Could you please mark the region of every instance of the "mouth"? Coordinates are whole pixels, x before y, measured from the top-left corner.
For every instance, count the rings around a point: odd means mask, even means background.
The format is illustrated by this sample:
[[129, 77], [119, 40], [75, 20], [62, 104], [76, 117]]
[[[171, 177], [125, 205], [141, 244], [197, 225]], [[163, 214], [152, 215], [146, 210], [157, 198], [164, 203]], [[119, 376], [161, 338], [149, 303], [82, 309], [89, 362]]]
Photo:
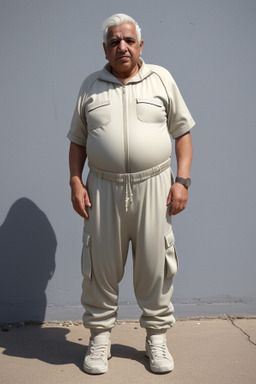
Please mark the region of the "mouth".
[[126, 61], [130, 60], [130, 56], [120, 56], [118, 57], [117, 58], [117, 59], [122, 61]]

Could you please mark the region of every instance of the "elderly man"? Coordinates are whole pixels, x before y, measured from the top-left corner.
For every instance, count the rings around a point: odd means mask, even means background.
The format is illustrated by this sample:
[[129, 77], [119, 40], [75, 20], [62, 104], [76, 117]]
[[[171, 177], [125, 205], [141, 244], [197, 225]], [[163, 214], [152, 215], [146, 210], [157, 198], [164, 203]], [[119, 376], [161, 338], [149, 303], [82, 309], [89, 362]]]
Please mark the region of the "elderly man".
[[[166, 345], [166, 332], [175, 322], [171, 297], [173, 288], [172, 280], [177, 270], [177, 258], [171, 221], [171, 217], [185, 209], [188, 198], [188, 188], [190, 184], [190, 170], [192, 158], [192, 147], [190, 130], [195, 124], [170, 73], [163, 68], [155, 65], [147, 65], [140, 57], [143, 45], [138, 24], [129, 16], [122, 14], [112, 16], [103, 23], [103, 46], [108, 63], [103, 69], [90, 75], [83, 83], [80, 90], [68, 137], [70, 141], [70, 182], [72, 193], [72, 201], [75, 211], [84, 218], [82, 262], [83, 284], [82, 303], [85, 309], [83, 320], [85, 327], [90, 328], [91, 334], [89, 345], [83, 366], [86, 373], [97, 374], [107, 372], [110, 353], [110, 333], [117, 320], [118, 286], [123, 276], [130, 241], [132, 246], [134, 269], [134, 289], [138, 304], [143, 312], [139, 324], [146, 329], [146, 354], [149, 358], [150, 367], [153, 372], [171, 372], [175, 365]], [[177, 177], [174, 183], [170, 166], [171, 154], [171, 135], [175, 141], [175, 150], [177, 161]], [[86, 185], [82, 182], [82, 173], [87, 156], [90, 169]]]

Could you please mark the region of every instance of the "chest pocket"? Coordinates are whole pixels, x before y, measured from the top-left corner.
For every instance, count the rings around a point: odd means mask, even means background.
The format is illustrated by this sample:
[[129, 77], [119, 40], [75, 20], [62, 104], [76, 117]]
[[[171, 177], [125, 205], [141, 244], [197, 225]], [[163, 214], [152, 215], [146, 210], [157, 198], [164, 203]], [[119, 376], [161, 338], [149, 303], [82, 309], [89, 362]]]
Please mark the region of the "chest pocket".
[[153, 99], [137, 98], [136, 101], [137, 116], [140, 121], [147, 123], [164, 123], [166, 120], [166, 113], [165, 108], [163, 104], [160, 100]]
[[104, 100], [106, 101], [96, 102], [92, 103], [88, 105], [86, 112], [86, 117], [88, 130], [93, 130], [100, 127], [107, 125], [111, 120], [111, 114], [110, 101], [108, 100]]

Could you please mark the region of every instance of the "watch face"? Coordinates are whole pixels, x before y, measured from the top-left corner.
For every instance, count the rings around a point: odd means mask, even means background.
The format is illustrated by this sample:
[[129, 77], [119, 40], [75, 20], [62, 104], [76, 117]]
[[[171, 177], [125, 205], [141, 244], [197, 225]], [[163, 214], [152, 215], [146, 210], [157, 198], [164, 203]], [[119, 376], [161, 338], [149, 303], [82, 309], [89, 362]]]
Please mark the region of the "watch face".
[[175, 182], [181, 183], [183, 185], [188, 188], [191, 184], [191, 179], [189, 178], [185, 178], [187, 179], [180, 177], [176, 177]]
[[185, 181], [186, 188], [187, 186], [188, 188], [191, 184], [191, 179], [189, 178], [188, 177]]

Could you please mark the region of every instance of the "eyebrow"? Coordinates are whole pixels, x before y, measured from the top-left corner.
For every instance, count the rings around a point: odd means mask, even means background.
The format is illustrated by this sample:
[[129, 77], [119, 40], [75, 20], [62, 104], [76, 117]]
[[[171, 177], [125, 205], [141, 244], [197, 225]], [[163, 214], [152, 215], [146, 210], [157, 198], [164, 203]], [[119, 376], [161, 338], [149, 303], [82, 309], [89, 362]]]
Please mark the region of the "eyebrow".
[[130, 39], [135, 40], [136, 40], [136, 38], [132, 36], [126, 36], [122, 38], [118, 37], [119, 36], [114, 36], [110, 38], [109, 41], [113, 41], [120, 40], [118, 41]]

